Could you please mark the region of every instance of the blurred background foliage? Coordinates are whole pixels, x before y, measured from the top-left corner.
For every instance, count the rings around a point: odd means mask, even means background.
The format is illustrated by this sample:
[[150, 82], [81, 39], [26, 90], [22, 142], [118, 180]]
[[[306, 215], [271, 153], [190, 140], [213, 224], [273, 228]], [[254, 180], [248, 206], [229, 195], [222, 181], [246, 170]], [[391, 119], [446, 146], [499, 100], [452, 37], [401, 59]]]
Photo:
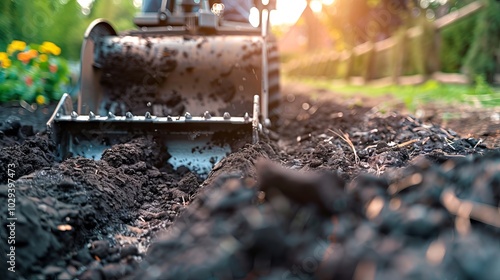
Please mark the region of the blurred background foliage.
[[52, 100], [59, 100], [63, 93], [67, 91], [70, 84], [70, 74], [66, 59], [59, 57], [61, 50], [58, 46], [51, 42], [46, 41], [41, 44], [27, 44], [23, 41], [15, 40], [8, 45], [6, 52], [0, 52], [0, 102], [4, 102], [22, 100], [31, 103], [35, 102], [40, 105], [48, 103]]
[[[494, 81], [495, 74], [500, 74], [500, 1], [496, 0], [333, 0], [308, 0], [311, 7], [319, 3], [321, 7], [321, 13], [306, 14], [299, 20], [299, 24], [305, 24], [319, 20], [327, 30], [328, 36], [332, 38], [332, 43], [330, 48], [338, 51], [349, 50], [365, 42], [378, 42], [397, 35], [403, 31], [416, 26], [423, 26], [431, 36], [428, 40], [435, 40], [439, 38], [433, 38], [432, 22], [473, 2], [479, 2], [483, 4], [484, 8], [444, 28], [440, 33], [439, 42], [434, 42], [441, 46], [439, 50], [434, 47], [435, 57], [439, 59], [439, 71], [450, 73], [461, 73], [469, 75], [474, 80], [477, 75], [483, 76], [490, 83]], [[311, 36], [317, 38], [324, 36], [319, 27], [311, 31], [316, 33]], [[406, 48], [412, 48], [412, 52], [418, 54], [418, 50], [413, 50], [416, 46], [411, 42], [406, 42]], [[310, 53], [317, 48], [309, 44], [315, 40], [309, 40], [307, 48]], [[287, 59], [294, 59], [291, 55], [287, 54]], [[316, 17], [317, 19], [307, 19], [307, 17]]]
[[[105, 18], [112, 22], [113, 26], [119, 31], [133, 28], [132, 18], [139, 10], [140, 0], [47, 0], [41, 1], [19, 0], [2, 0], [0, 4], [0, 49], [4, 49], [13, 40], [20, 40], [28, 42], [51, 41], [61, 47], [63, 57], [70, 59], [78, 60], [80, 48], [84, 31], [91, 21], [96, 18]], [[392, 36], [400, 27], [409, 27], [418, 24], [419, 19], [425, 18], [432, 20], [470, 3], [475, 0], [337, 0], [331, 1], [309, 0], [310, 4], [317, 2], [324, 2], [321, 12], [315, 14], [328, 29], [330, 35], [335, 42], [335, 47], [341, 50], [370, 40], [377, 41]], [[465, 52], [473, 43], [478, 15], [475, 15], [443, 31], [443, 56], [447, 71], [453, 71], [460, 68]], [[496, 6], [490, 9], [491, 17], [499, 20], [498, 1], [492, 0], [478, 0]], [[277, 31], [278, 35], [285, 33], [285, 29], [278, 27]], [[481, 29], [487, 29], [492, 27], [485, 26]]]
[[486, 81], [490, 82], [494, 81], [494, 76], [500, 72], [500, 1], [496, 0], [487, 0], [485, 2], [487, 6], [478, 16], [477, 24], [474, 29], [471, 47], [465, 58], [465, 65], [468, 72], [478, 75], [483, 75]]
[[20, 0], [1, 0], [0, 5], [0, 50], [5, 50], [10, 41], [17, 40], [40, 43], [44, 41], [52, 41], [62, 49], [61, 57], [71, 60], [79, 60], [81, 46], [85, 30], [93, 19], [102, 17], [110, 20], [119, 31], [133, 27], [132, 19], [138, 10], [137, 6], [130, 0], [46, 0], [42, 1]]

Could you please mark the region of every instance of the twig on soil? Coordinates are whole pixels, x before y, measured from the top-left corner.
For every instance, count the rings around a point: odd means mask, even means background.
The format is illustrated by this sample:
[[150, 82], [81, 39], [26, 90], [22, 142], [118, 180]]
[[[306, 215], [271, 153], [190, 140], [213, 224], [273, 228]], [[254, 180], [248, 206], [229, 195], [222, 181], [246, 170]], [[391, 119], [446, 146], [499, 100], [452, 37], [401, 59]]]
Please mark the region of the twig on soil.
[[376, 165], [377, 170], [376, 174], [379, 178], [382, 173], [380, 166], [377, 164]]
[[[375, 152], [380, 153], [381, 153], [389, 151], [393, 151], [398, 149], [403, 148], [417, 142], [422, 141], [419, 139], [413, 139], [396, 145], [391, 147], [385, 147], [380, 149]], [[373, 145], [365, 148], [365, 149], [372, 148], [376, 148], [377, 146], [378, 145]]]
[[126, 182], [122, 179], [119, 177], [115, 177], [115, 179], [116, 179], [122, 183], [122, 184], [126, 184]]
[[[353, 152], [354, 153], [355, 161], [356, 164], [359, 164], [360, 160], [359, 156], [358, 156], [354, 145], [350, 139], [348, 134], [346, 133], [344, 133], [340, 130], [339, 129], [340, 133], [337, 132], [330, 129], [328, 130], [333, 133], [343, 140], [349, 145]], [[343, 134], [340, 134], [341, 133]]]
[[451, 138], [455, 138], [445, 129], [444, 129], [441, 127], [440, 129], [443, 133], [447, 135], [447, 137]]
[[378, 131], [378, 129], [373, 129], [369, 131], [355, 132], [353, 134], [354, 137], [360, 137], [365, 136], [379, 132]]
[[402, 148], [406, 146], [410, 145], [419, 141], [421, 140], [419, 139], [414, 139], [407, 141], [403, 143], [396, 145], [395, 149], [396, 148]]
[[447, 145], [449, 146], [454, 150], [456, 150], [455, 147], [452, 146], [452, 145], [454, 142], [446, 137], [445, 140]]
[[415, 121], [412, 117], [408, 116], [407, 115], [406, 119], [411, 122], [414, 123], [415, 123]]
[[443, 153], [444, 156], [451, 158], [463, 158], [467, 156], [464, 155], [459, 155], [461, 154], [455, 155], [451, 154]]
[[409, 187], [414, 186], [419, 184], [423, 181], [423, 177], [421, 173], [416, 173], [412, 175], [407, 177], [406, 177], [395, 183], [393, 183], [389, 186], [388, 190], [389, 194], [394, 195], [403, 190], [408, 188]]
[[376, 148], [378, 146], [376, 145], [370, 145], [366, 147], [363, 149], [366, 150], [373, 148]]
[[468, 219], [473, 219], [481, 222], [495, 227], [500, 228], [500, 215], [499, 208], [493, 207], [489, 205], [477, 202], [460, 199], [456, 196], [452, 190], [447, 189], [443, 192], [441, 196], [441, 200], [446, 209], [451, 213], [461, 218]]
[[483, 139], [479, 139], [479, 140], [473, 148], [474, 149], [476, 149], [477, 146], [483, 142]]

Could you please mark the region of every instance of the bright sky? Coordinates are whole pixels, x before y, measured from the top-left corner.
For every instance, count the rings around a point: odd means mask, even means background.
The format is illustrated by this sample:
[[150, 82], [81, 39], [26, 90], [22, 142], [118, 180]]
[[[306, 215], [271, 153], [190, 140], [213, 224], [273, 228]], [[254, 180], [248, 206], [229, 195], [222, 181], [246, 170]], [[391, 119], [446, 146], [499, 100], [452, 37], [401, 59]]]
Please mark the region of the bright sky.
[[[293, 25], [298, 19], [302, 13], [306, 5], [306, 0], [277, 0], [277, 4], [276, 11], [271, 12], [271, 23], [274, 25]], [[311, 0], [311, 9], [315, 12], [321, 12], [322, 8], [322, 4], [325, 5], [329, 5], [333, 4], [335, 0]], [[252, 17], [250, 20], [252, 21]]]
[[302, 13], [306, 5], [306, 0], [277, 0], [277, 5], [276, 10], [271, 13], [271, 24], [273, 25], [290, 24], [294, 24], [298, 19]]

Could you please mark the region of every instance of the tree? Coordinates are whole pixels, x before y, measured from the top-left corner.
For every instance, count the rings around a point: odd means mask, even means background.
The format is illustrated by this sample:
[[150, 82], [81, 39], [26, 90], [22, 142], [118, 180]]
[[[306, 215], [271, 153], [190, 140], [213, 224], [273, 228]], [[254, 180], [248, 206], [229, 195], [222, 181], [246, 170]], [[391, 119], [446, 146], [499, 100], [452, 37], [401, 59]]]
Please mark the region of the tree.
[[132, 0], [95, 0], [89, 17], [88, 23], [97, 18], [103, 18], [109, 20], [113, 26], [115, 28], [119, 31], [122, 31], [134, 28], [133, 19], [138, 10], [133, 4]]
[[493, 82], [495, 75], [500, 68], [500, 12], [500, 2], [496, 0], [484, 0], [486, 7], [480, 12], [476, 26], [474, 30], [473, 41], [471, 48], [467, 54], [465, 65], [472, 76], [483, 75], [488, 82]]
[[86, 25], [86, 17], [81, 12], [80, 6], [76, 0], [66, 0], [66, 4], [61, 4], [61, 1], [55, 0], [57, 1], [52, 1], [52, 11], [51, 15], [53, 19], [46, 27], [41, 29], [40, 32], [41, 40], [46, 41], [52, 41], [62, 48], [62, 56], [74, 60], [78, 60], [80, 56], [80, 50]]
[[[62, 55], [68, 58], [76, 59], [79, 55], [79, 47], [84, 28], [83, 23], [84, 19], [80, 13], [79, 6], [76, 0], [71, 0], [61, 1], [57, 0], [39, 1], [27, 1], [16, 0], [12, 1], [1, 1], [0, 6], [0, 49], [5, 50], [7, 45], [13, 40], [21, 40], [30, 43], [36, 43], [40, 44], [44, 41], [50, 41], [55, 43], [61, 47], [63, 51]], [[77, 39], [76, 34], [79, 34]]]
[[85, 30], [92, 20], [96, 18], [107, 18], [119, 30], [129, 29], [133, 27], [133, 17], [138, 10], [133, 4], [133, 0], [95, 0], [90, 15], [83, 15], [81, 7], [76, 0], [47, 0], [41, 1], [19, 0], [7, 0], [5, 1], [0, 1], [0, 51], [5, 50], [8, 44], [13, 40], [20, 40], [30, 43], [41, 43], [45, 41], [50, 41], [55, 43], [62, 48], [62, 56], [69, 59], [78, 60], [80, 56], [80, 50]]

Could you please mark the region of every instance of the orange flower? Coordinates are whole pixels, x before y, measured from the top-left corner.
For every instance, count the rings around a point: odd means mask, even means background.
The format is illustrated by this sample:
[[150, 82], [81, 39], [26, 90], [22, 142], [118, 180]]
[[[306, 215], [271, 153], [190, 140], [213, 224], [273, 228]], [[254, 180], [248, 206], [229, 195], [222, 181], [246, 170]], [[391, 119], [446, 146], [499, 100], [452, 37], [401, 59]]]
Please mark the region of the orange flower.
[[28, 51], [29, 56], [30, 54], [31, 59], [37, 57], [38, 55], [38, 51], [33, 49], [32, 49]]
[[51, 64], [50, 63], [49, 68], [50, 72], [52, 73], [56, 73], [58, 69], [57, 65]]
[[25, 52], [21, 52], [17, 54], [17, 59], [22, 62], [26, 64], [29, 62], [28, 54]]
[[26, 64], [32, 59], [38, 56], [38, 52], [35, 50], [28, 50], [30, 51], [26, 51], [18, 53], [17, 58], [20, 62], [21, 61]]

